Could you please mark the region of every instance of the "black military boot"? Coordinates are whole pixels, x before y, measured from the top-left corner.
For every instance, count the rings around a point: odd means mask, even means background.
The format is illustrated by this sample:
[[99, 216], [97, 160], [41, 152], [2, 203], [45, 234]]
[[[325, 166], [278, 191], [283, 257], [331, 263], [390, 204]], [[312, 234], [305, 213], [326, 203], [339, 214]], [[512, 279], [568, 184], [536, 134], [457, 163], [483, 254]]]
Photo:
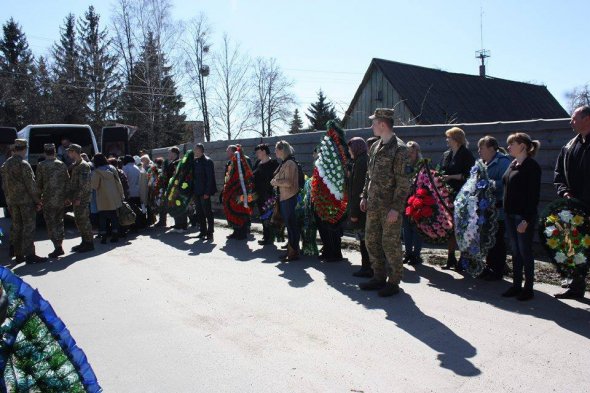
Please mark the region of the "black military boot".
[[389, 297], [399, 293], [399, 286], [396, 284], [389, 282], [387, 282], [383, 288], [378, 291], [378, 296], [383, 297]]
[[381, 279], [372, 278], [371, 280], [359, 284], [359, 288], [362, 290], [380, 290], [386, 286], [386, 281], [385, 279], [379, 280]]
[[50, 258], [56, 258], [65, 254], [64, 250], [63, 250], [61, 242], [53, 242], [55, 250], [47, 255]]
[[71, 252], [78, 252], [79, 249], [84, 246], [85, 242], [83, 240], [79, 245], [72, 247]]
[[94, 248], [94, 244], [91, 240], [90, 242], [83, 242], [83, 243], [80, 248], [77, 249], [76, 252], [81, 253], [92, 251], [96, 248]]
[[35, 254], [31, 254], [31, 255], [26, 256], [25, 260], [27, 264], [35, 264], [47, 262], [48, 259], [43, 257], [40, 257]]

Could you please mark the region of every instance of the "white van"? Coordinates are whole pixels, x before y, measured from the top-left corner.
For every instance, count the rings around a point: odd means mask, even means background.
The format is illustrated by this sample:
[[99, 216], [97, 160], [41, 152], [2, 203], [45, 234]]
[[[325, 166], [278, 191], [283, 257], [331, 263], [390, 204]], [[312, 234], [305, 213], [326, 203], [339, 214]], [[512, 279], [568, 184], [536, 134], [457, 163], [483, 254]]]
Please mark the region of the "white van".
[[43, 124], [41, 125], [28, 125], [18, 132], [18, 138], [28, 140], [27, 160], [32, 166], [36, 166], [39, 160], [44, 154], [44, 144], [53, 142], [58, 150], [63, 139], [67, 139], [72, 143], [80, 145], [84, 153], [91, 157], [98, 151], [97, 143], [93, 131], [89, 125], [69, 124]]

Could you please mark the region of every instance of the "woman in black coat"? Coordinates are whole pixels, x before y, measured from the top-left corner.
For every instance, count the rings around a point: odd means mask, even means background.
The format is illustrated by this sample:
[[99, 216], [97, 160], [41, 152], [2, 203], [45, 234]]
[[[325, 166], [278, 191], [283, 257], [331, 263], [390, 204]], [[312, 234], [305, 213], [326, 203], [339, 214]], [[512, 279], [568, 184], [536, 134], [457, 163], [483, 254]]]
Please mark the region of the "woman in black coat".
[[[257, 195], [257, 204], [260, 216], [264, 215], [263, 208], [268, 199], [272, 197], [274, 193], [273, 187], [270, 184], [275, 172], [279, 166], [278, 161], [270, 156], [270, 149], [268, 144], [263, 143], [255, 147], [255, 151], [257, 159], [253, 171], [255, 191]], [[273, 239], [270, 222], [270, 217], [266, 219], [262, 219], [263, 233], [263, 238], [257, 242], [261, 245], [273, 244]]]
[[[440, 165], [440, 169], [443, 173], [443, 178], [453, 191], [452, 200], [457, 194], [468, 178], [472, 167], [475, 163], [475, 158], [471, 152], [467, 149], [468, 143], [463, 130], [457, 127], [453, 127], [445, 132], [447, 143], [449, 149], [443, 155]], [[446, 270], [454, 268], [458, 271], [463, 271], [463, 266], [457, 262], [455, 251], [457, 247], [456, 239], [453, 233], [449, 239], [448, 244], [448, 257], [446, 265], [442, 268]], [[448, 207], [452, 209], [453, 205]]]
[[349, 198], [349, 212], [351, 227], [355, 232], [357, 238], [360, 242], [361, 262], [361, 269], [353, 274], [355, 277], [372, 277], [373, 273], [367, 249], [365, 243], [364, 237], [366, 218], [366, 213], [361, 211], [360, 206], [361, 195], [363, 190], [368, 166], [368, 148], [366, 143], [361, 137], [354, 137], [348, 143], [349, 152], [352, 159], [352, 167], [350, 172], [348, 188]]
[[[504, 206], [506, 225], [506, 231], [511, 244], [513, 264], [513, 285], [501, 296], [508, 297], [517, 297], [518, 300], [525, 301], [533, 298], [534, 268], [534, 259], [532, 247], [535, 226], [537, 219], [537, 211], [540, 197], [541, 175], [541, 166], [533, 159], [540, 146], [540, 142], [532, 139], [526, 133], [515, 133], [508, 137], [508, 150], [514, 160], [503, 176], [504, 188]], [[523, 290], [523, 270], [525, 279]]]

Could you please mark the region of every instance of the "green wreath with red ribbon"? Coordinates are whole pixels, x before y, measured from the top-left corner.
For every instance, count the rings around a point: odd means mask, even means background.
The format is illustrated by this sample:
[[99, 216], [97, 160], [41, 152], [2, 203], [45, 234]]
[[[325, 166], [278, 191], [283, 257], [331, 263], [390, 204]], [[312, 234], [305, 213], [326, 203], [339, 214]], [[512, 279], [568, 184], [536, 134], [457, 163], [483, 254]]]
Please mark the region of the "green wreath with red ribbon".
[[342, 220], [345, 215], [347, 210], [348, 200], [345, 190], [345, 181], [346, 167], [349, 157], [343, 130], [339, 127], [335, 121], [332, 120], [327, 123], [327, 131], [318, 148], [319, 155], [314, 167], [312, 179], [311, 197], [315, 212], [321, 220], [334, 224]]

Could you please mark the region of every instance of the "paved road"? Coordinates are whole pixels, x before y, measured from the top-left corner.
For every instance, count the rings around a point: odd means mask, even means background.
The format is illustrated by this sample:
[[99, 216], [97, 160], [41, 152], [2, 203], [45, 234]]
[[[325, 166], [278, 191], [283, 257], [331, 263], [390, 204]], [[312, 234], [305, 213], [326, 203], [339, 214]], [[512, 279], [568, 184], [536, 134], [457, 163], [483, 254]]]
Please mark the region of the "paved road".
[[[14, 270], [39, 290], [52, 304], [87, 355], [106, 392], [498, 392], [590, 392], [590, 308], [587, 302], [559, 301], [550, 296], [559, 288], [538, 284], [534, 300], [525, 304], [498, 296], [508, 284], [482, 282], [428, 265], [405, 268], [401, 294], [387, 300], [357, 289], [358, 280], [350, 275], [361, 262], [356, 252], [345, 252], [350, 262], [326, 265], [311, 259], [277, 264], [275, 247], [261, 248], [252, 237], [247, 243], [224, 240], [228, 230], [217, 230], [215, 243], [199, 241], [194, 233], [179, 235], [151, 229], [123, 246], [99, 245], [93, 254], [67, 255], [59, 261], [37, 266], [18, 265]], [[52, 249], [48, 240], [37, 243], [39, 253], [45, 255]], [[78, 241], [70, 238], [65, 244], [68, 249]]]

